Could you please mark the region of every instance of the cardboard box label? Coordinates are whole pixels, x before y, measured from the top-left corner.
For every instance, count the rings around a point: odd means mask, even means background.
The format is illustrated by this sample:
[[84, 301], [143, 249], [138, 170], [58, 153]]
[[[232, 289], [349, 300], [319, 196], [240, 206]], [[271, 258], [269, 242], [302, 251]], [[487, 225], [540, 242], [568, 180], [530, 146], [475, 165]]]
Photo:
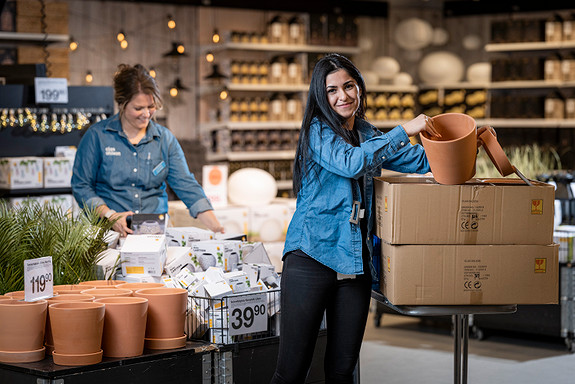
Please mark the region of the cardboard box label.
[[535, 261], [535, 273], [546, 273], [547, 259], [545, 258], [536, 258]]
[[543, 200], [539, 199], [534, 199], [536, 200], [532, 200], [531, 207], [531, 214], [543, 215]]

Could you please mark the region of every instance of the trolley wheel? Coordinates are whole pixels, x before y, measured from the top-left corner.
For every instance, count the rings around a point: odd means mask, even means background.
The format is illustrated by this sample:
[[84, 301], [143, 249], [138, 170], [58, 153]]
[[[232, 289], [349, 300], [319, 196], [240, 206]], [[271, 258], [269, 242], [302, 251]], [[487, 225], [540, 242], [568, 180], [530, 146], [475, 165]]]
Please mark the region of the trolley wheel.
[[474, 337], [478, 340], [484, 340], [486, 336], [485, 337], [485, 332], [480, 328], [476, 327], [478, 326], [474, 326], [471, 328], [473, 337]]

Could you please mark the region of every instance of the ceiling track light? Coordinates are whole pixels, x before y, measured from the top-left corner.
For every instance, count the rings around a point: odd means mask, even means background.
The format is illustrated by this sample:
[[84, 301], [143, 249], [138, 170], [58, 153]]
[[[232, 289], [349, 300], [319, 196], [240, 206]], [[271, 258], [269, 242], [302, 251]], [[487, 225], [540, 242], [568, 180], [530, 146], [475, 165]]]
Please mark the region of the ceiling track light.
[[176, 27], [176, 23], [171, 14], [166, 17], [168, 18], [168, 22], [167, 24], [169, 29], [175, 29]]

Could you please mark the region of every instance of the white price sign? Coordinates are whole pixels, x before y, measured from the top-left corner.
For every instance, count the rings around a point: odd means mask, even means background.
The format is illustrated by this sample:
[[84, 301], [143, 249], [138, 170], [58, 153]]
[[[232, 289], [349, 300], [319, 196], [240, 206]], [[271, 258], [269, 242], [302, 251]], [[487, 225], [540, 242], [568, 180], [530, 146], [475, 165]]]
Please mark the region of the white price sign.
[[48, 298], [53, 296], [53, 274], [52, 257], [50, 256], [33, 259], [24, 260], [24, 281], [25, 301], [33, 301]]
[[68, 93], [67, 78], [58, 78], [36, 77], [35, 79], [35, 93], [36, 103], [61, 103], [65, 104], [68, 103]]
[[229, 315], [230, 326], [229, 331], [230, 336], [240, 335], [249, 333], [267, 331], [268, 327], [267, 301], [265, 292], [256, 294], [251, 294], [234, 297], [232, 296], [228, 297]]

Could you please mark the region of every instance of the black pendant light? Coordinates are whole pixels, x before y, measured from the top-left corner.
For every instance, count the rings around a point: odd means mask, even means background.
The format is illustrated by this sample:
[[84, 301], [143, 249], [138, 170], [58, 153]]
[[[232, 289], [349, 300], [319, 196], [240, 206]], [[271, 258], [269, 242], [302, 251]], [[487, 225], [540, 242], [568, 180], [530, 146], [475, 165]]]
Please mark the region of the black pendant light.
[[169, 51], [163, 54], [163, 57], [188, 57], [187, 53], [185, 53], [183, 44], [180, 42], [172, 42], [172, 49]]
[[223, 80], [228, 78], [228, 76], [227, 76], [221, 72], [220, 73], [219, 65], [217, 64], [212, 64], [212, 72], [203, 79], [211, 81], [218, 83], [223, 81]]

